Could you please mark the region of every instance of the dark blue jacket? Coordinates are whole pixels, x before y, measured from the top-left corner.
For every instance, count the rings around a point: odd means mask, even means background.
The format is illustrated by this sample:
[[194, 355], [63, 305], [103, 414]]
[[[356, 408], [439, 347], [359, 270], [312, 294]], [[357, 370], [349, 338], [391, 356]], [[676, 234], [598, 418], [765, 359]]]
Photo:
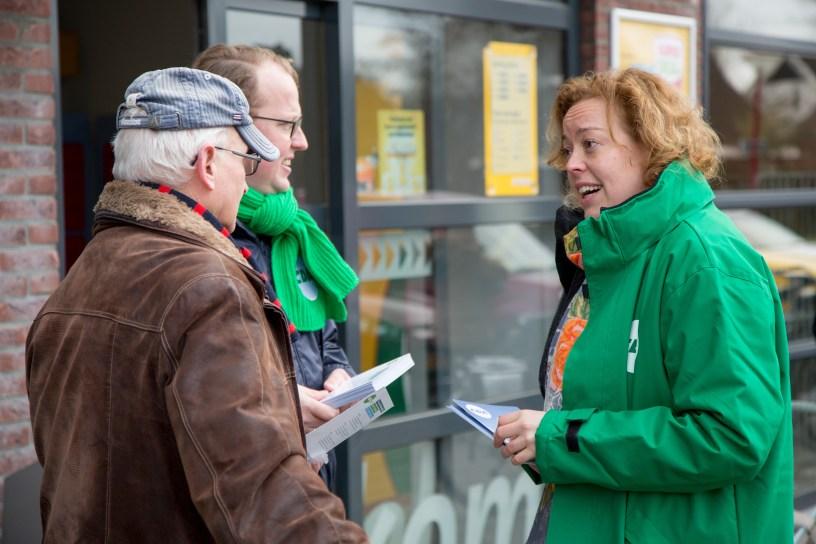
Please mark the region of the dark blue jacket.
[[[338, 341], [338, 330], [334, 321], [328, 320], [321, 331], [295, 331], [290, 337], [292, 344], [297, 384], [321, 391], [325, 380], [335, 369], [342, 368], [352, 377], [355, 373], [349, 364], [347, 356]], [[252, 267], [261, 274], [265, 282], [267, 294], [271, 301], [275, 301], [277, 296], [274, 290], [270, 264], [271, 241], [269, 237], [257, 235], [241, 222], [237, 221], [235, 230], [232, 234], [237, 246], [250, 252], [247, 258]], [[333, 490], [336, 467], [336, 458], [333, 450], [329, 455], [329, 463], [321, 469], [320, 474], [329, 488]]]

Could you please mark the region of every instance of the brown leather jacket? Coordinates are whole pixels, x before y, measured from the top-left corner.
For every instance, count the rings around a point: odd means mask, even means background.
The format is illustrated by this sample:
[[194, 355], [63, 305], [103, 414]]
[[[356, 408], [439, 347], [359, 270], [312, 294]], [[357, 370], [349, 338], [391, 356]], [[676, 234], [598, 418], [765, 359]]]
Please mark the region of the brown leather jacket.
[[44, 469], [41, 502], [45, 542], [261, 542], [314, 543], [367, 541], [362, 529], [345, 518], [344, 507], [306, 462], [296, 386], [284, 316], [263, 298], [264, 285], [230, 241], [175, 197], [128, 182], [110, 182], [99, 198], [93, 239], [32, 324], [26, 345], [27, 376], [36, 451]]

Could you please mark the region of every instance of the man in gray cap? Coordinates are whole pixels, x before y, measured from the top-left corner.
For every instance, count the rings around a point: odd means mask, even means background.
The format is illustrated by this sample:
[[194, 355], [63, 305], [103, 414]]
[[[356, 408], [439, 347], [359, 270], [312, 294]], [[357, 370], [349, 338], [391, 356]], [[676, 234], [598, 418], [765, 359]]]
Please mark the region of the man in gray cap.
[[145, 73], [132, 82], [118, 111], [113, 180], [106, 185], [97, 204], [93, 238], [32, 324], [26, 346], [27, 380], [36, 452], [44, 468], [41, 501], [44, 542], [363, 542], [367, 538], [358, 526], [346, 520], [342, 503], [330, 493], [305, 460], [302, 425], [286, 324], [282, 313], [264, 298], [264, 284], [230, 239], [239, 202], [246, 189], [245, 178], [256, 170], [260, 161], [277, 159], [278, 151], [252, 124], [246, 99], [237, 86], [216, 74], [185, 68], [172, 68]]

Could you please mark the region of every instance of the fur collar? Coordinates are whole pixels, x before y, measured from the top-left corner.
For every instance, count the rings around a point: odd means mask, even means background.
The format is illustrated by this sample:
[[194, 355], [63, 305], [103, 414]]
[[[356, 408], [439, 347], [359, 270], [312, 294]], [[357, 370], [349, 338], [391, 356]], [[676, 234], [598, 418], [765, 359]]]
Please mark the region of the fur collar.
[[115, 180], [106, 184], [94, 209], [95, 213], [106, 211], [129, 217], [141, 222], [147, 222], [183, 231], [207, 245], [246, 266], [247, 262], [231, 240], [220, 233], [207, 221], [174, 196], [132, 182]]

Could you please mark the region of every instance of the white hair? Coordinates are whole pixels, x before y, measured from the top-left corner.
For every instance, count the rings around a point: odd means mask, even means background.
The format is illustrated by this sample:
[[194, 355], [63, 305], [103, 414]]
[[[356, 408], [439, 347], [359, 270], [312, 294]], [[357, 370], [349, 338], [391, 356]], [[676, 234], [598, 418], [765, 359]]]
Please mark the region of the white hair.
[[[112, 142], [115, 159], [113, 169], [114, 179], [134, 181], [147, 181], [165, 184], [177, 188], [183, 186], [190, 178], [194, 169], [192, 163], [202, 146], [207, 144], [218, 145], [225, 145], [228, 141], [230, 127], [217, 127], [204, 129], [184, 130], [120, 129]], [[126, 110], [124, 117], [131, 117], [145, 114], [141, 108], [133, 107]]]

